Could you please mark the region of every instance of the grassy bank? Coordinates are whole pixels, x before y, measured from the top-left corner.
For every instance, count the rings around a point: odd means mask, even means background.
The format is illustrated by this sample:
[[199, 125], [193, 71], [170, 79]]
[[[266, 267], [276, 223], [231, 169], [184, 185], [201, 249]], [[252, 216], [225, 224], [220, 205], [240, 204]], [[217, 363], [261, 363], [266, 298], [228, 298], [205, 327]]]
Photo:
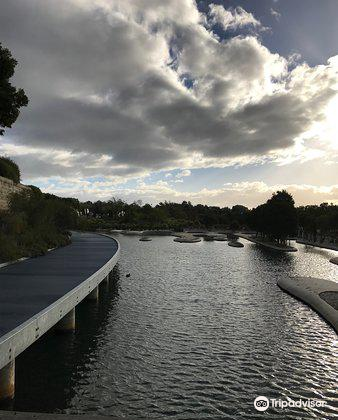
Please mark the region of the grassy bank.
[[75, 210], [60, 198], [44, 194], [37, 187], [31, 187], [30, 191], [18, 194], [13, 194], [10, 200], [9, 209], [0, 213], [0, 262], [4, 262], [14, 260], [23, 257], [31, 257], [43, 255], [51, 248], [67, 245], [70, 241], [69, 229], [76, 227], [77, 217]]

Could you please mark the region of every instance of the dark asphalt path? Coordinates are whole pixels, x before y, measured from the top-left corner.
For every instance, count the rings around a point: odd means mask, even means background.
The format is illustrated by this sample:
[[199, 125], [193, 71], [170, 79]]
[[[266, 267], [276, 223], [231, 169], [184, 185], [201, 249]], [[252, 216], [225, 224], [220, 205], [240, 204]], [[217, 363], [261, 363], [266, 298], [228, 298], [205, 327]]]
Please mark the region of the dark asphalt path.
[[54, 250], [43, 256], [23, 261], [0, 269], [0, 337], [18, 326], [57, 300], [99, 270], [117, 252], [118, 246], [114, 239], [90, 233], [73, 233], [71, 245]]

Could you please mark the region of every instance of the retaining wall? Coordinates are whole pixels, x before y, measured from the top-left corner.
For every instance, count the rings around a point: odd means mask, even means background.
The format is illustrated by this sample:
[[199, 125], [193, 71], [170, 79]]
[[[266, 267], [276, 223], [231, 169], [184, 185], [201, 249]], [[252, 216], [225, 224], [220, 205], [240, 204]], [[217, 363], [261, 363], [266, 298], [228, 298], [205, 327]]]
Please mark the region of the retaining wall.
[[15, 193], [29, 190], [29, 187], [26, 186], [21, 184], [16, 184], [11, 180], [0, 176], [0, 210], [6, 210], [8, 207], [8, 201], [11, 194]]

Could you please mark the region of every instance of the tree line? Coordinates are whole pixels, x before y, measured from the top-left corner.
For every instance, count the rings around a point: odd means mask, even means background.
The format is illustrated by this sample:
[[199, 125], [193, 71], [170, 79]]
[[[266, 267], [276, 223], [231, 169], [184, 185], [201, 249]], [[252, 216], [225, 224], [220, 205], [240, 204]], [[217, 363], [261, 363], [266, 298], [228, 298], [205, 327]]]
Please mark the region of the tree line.
[[80, 203], [78, 205], [80, 223], [83, 227], [120, 229], [139, 230], [180, 230], [192, 228], [203, 228], [212, 227], [219, 229], [229, 226], [234, 229], [242, 225], [246, 224], [248, 212], [249, 211], [246, 207], [238, 205], [231, 208], [226, 207], [222, 208], [215, 206], [209, 206], [200, 204], [194, 205], [188, 201], [177, 203], [166, 201], [153, 206], [136, 201], [130, 204], [120, 199], [114, 198], [106, 202], [101, 201]]
[[241, 205], [236, 205], [230, 208], [226, 207], [209, 206], [200, 204], [194, 205], [188, 201], [177, 203], [165, 201], [153, 206], [136, 201], [130, 204], [120, 199], [114, 198], [108, 201], [84, 202], [74, 201], [79, 217], [79, 228], [93, 230], [98, 229], [161, 230], [172, 230], [179, 231], [185, 229], [229, 230], [233, 231], [240, 230], [250, 230], [255, 232], [264, 239], [280, 243], [284, 243], [288, 238], [297, 236], [315, 241], [324, 241], [337, 242], [338, 226], [338, 205], [325, 203], [318, 205], [313, 205], [296, 207], [293, 198], [286, 190], [275, 192], [270, 199], [255, 208], [251, 209]]
[[63, 198], [43, 193], [37, 187], [31, 186], [29, 191], [13, 194], [7, 210], [0, 212], [0, 260], [4, 261], [21, 257], [41, 255], [51, 248], [68, 244], [70, 240], [70, 229], [87, 231], [120, 229], [127, 230], [162, 230], [181, 231], [186, 229], [224, 231], [252, 231], [265, 240], [283, 244], [290, 237], [300, 237], [313, 241], [324, 241], [338, 243], [338, 205], [324, 203], [320, 205], [313, 205], [296, 207], [292, 196], [286, 190], [278, 191], [263, 204], [251, 209], [241, 205], [230, 207], [209, 206], [200, 204], [194, 205], [188, 201], [177, 203], [166, 201], [153, 206], [139, 201], [129, 203], [117, 198], [106, 201], [82, 202], [74, 198]]

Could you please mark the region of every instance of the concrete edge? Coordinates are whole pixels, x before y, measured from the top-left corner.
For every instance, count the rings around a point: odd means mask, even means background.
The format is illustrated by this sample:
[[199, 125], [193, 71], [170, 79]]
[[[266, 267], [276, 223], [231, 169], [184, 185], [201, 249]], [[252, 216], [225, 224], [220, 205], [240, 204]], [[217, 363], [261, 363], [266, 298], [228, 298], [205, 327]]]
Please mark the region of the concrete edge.
[[275, 251], [282, 252], [297, 252], [298, 250], [297, 248], [290, 246], [288, 246], [284, 248], [279, 247], [272, 244], [266, 243], [263, 241], [261, 241], [252, 237], [248, 235], [240, 234], [236, 233], [236, 235], [243, 239], [248, 240], [248, 241], [261, 246]]
[[329, 280], [299, 277], [290, 277], [288, 278], [284, 278], [277, 281], [277, 285], [283, 290], [307, 304], [331, 325], [338, 335], [338, 311], [321, 298], [319, 294], [328, 291], [338, 291], [338, 283]]
[[320, 244], [322, 243], [308, 241], [303, 239], [296, 239], [296, 243], [307, 246], [312, 246], [310, 247], [318, 248], [335, 251], [338, 251], [338, 247], [335, 245], [330, 244], [326, 243]]
[[[22, 257], [16, 260], [5, 262], [0, 264], [0, 269], [18, 263], [19, 263], [35, 257]], [[43, 255], [45, 255], [49, 252], [51, 252], [55, 250], [64, 247], [62, 246], [58, 247], [56, 247], [48, 249], [46, 254]], [[69, 245], [64, 245], [66, 246], [70, 245], [68, 244]]]
[[14, 264], [19, 263], [26, 260], [32, 258], [30, 257], [24, 257], [20, 258], [16, 260], [10, 261], [3, 263], [0, 264], [0, 269]]
[[333, 257], [335, 258], [331, 258], [330, 261], [332, 263], [338, 265], [338, 257]]
[[0, 338], [0, 370], [14, 359], [56, 324], [89, 294], [99, 285], [115, 266], [118, 261], [120, 253], [120, 245], [118, 240], [110, 237], [110, 239], [115, 240], [118, 247], [116, 252], [109, 261], [90, 277], [53, 303], [20, 325]]
[[[0, 269], [18, 263], [22, 262], [26, 260], [34, 258], [35, 257], [23, 257], [16, 260], [10, 261], [3, 263], [0, 264]], [[60, 248], [62, 247], [55, 247], [47, 250], [47, 253], [55, 250]], [[66, 244], [65, 246], [67, 246]]]
[[232, 241], [228, 241], [228, 246], [238, 248], [243, 248], [244, 246], [244, 244], [238, 241], [234, 241], [230, 240]]

